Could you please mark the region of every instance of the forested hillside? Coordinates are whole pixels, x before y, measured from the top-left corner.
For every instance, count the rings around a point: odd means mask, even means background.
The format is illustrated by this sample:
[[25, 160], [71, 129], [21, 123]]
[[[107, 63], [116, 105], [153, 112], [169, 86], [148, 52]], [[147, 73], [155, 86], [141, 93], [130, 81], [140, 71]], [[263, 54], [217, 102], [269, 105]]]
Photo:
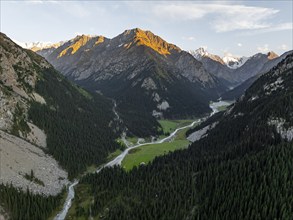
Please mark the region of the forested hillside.
[[219, 98], [219, 95], [228, 90], [217, 78], [206, 71], [201, 62], [197, 61], [192, 55], [182, 50], [177, 46], [167, 42], [151, 32], [137, 28], [128, 30], [111, 39], [101, 36], [78, 36], [57, 48], [49, 55], [44, 55], [45, 50], [37, 52], [45, 56], [48, 61], [58, 70], [68, 78], [87, 89], [94, 92], [98, 91], [111, 98], [115, 99], [117, 103], [117, 108], [128, 129], [130, 135], [142, 137], [148, 137], [151, 135], [159, 135], [160, 126], [155, 119], [160, 118], [177, 119], [198, 117], [210, 112], [208, 104], [210, 100]]
[[[24, 108], [17, 107], [14, 113], [14, 123], [11, 130], [13, 134], [18, 135], [20, 130], [23, 134], [28, 131], [27, 121], [31, 122], [44, 130], [47, 137], [47, 150], [49, 154], [53, 155], [68, 172], [71, 179], [86, 169], [86, 166], [94, 164], [102, 164], [109, 153], [120, 147], [115, 141], [116, 135], [113, 131], [115, 127], [113, 120], [115, 116], [112, 110], [113, 105], [112, 101], [98, 94], [91, 94], [73, 84], [67, 80], [40, 56], [29, 50], [22, 49], [3, 34], [1, 34], [1, 48], [3, 48], [3, 56], [19, 58], [21, 56], [27, 56], [29, 59], [20, 61], [15, 65], [13, 65], [13, 71], [17, 73], [19, 83], [13, 87], [5, 84], [7, 80], [0, 81], [4, 86], [6, 94], [12, 96], [8, 91], [24, 89], [27, 93], [25, 97], [29, 97], [37, 93], [44, 101], [39, 101], [35, 98], [31, 99], [27, 98], [19, 102], [17, 106], [22, 106], [22, 102], [27, 102], [28, 107]], [[35, 73], [33, 86], [30, 85], [32, 80], [27, 78], [31, 72]], [[13, 58], [10, 62], [14, 62]], [[26, 116], [26, 109], [28, 112]]]
[[57, 196], [48, 196], [46, 197], [42, 195], [35, 195], [28, 191], [24, 192], [22, 190], [14, 188], [13, 186], [0, 184], [0, 204], [5, 210], [11, 220], [22, 220], [43, 219], [47, 219], [51, 216], [53, 211], [62, 204], [61, 198], [62, 198], [61, 194]]
[[85, 176], [81, 182], [91, 196], [93, 193], [93, 204], [83, 202], [82, 195], [77, 194], [75, 214], [79, 216], [88, 216], [91, 207], [93, 216], [100, 219], [213, 219], [291, 219], [293, 211], [293, 178], [292, 174], [293, 150], [292, 138], [293, 130], [293, 55], [290, 55], [276, 67], [256, 81], [247, 91], [245, 96], [224, 113], [212, 118], [210, 122], [219, 121], [217, 125], [209, 131], [207, 136], [194, 143], [186, 150], [178, 151], [155, 160], [152, 164], [136, 168], [129, 172], [125, 172], [122, 168], [106, 169], [99, 174]]
[[[67, 80], [40, 56], [29, 50], [22, 49], [1, 32], [0, 37], [0, 48], [1, 66], [0, 70], [1, 124], [3, 131], [18, 136], [27, 141], [32, 141], [26, 138], [32, 131], [28, 124], [33, 124], [44, 132], [46, 146], [39, 146], [33, 143], [38, 149], [45, 152], [48, 158], [50, 154], [58, 161], [60, 166], [68, 172], [68, 177], [72, 179], [83, 173], [88, 166], [102, 164], [110, 153], [121, 147], [115, 140], [118, 135], [113, 131], [116, 127], [112, 110], [113, 102], [98, 94], [90, 94]], [[39, 193], [14, 188], [15, 186], [0, 179], [0, 204], [11, 219], [47, 219], [57, 207], [61, 205], [63, 193], [56, 196], [50, 196]], [[45, 188], [45, 184], [36, 177], [31, 169], [31, 175], [21, 173], [24, 169], [17, 171], [33, 184], [37, 183]], [[42, 168], [43, 173], [54, 176], [49, 165], [59, 166], [52, 163]], [[13, 154], [4, 156], [16, 161]], [[20, 150], [24, 152], [24, 146], [19, 145]], [[28, 156], [27, 161], [31, 162], [33, 157]], [[57, 185], [52, 181], [48, 180], [50, 185]], [[65, 177], [59, 176], [60, 183]], [[1, 164], [1, 171], [6, 164]], [[31, 154], [38, 154], [33, 150]], [[17, 179], [21, 183], [24, 179]], [[9, 146], [0, 146], [5, 149]], [[25, 161], [21, 162], [26, 166]]]
[[50, 155], [51, 153], [69, 173], [69, 177], [73, 177], [85, 170], [87, 166], [94, 164], [102, 164], [109, 153], [115, 151], [119, 146], [114, 140], [119, 135], [113, 132], [114, 127], [110, 127], [110, 121], [115, 117], [112, 111], [112, 102], [97, 94], [89, 94], [84, 90], [74, 85], [69, 82], [52, 68], [41, 71], [41, 78], [36, 85], [36, 91], [44, 97], [47, 103], [45, 106], [37, 102], [32, 102], [29, 111], [29, 119], [46, 132], [47, 136], [47, 144]]

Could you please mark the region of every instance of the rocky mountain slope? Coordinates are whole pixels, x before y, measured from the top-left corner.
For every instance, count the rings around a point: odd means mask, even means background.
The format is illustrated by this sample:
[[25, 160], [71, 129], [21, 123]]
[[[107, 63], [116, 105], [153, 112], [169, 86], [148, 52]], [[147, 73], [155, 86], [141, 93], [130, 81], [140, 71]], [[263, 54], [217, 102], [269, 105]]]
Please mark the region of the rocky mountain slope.
[[203, 48], [198, 48], [200, 49], [193, 51], [189, 52], [197, 59], [202, 62], [206, 70], [214, 75], [224, 84], [230, 88], [237, 86], [252, 77], [258, 74], [266, 72], [274, 65], [281, 61], [275, 59], [279, 56], [273, 52], [269, 52], [268, 54], [264, 54], [258, 53], [251, 57], [226, 57], [228, 56], [222, 58], [216, 55], [210, 53]]
[[0, 136], [0, 146], [1, 164], [0, 183], [11, 183], [16, 187], [24, 189], [28, 188], [35, 193], [41, 193], [54, 195], [60, 192], [64, 185], [68, 183], [68, 177], [72, 178], [86, 170], [87, 166], [103, 163], [110, 152], [114, 151], [120, 146], [114, 140], [117, 135], [113, 130], [117, 128], [113, 121], [112, 102], [104, 97], [97, 94], [92, 95], [68, 81], [53, 68], [45, 59], [31, 51], [23, 49], [12, 41], [4, 34], [0, 32]]
[[210, 112], [208, 105], [209, 100], [219, 97], [226, 89], [215, 76], [206, 71], [201, 63], [195, 59], [188, 53], [182, 50], [176, 46], [167, 42], [150, 32], [137, 29], [128, 30], [114, 38], [110, 39], [100, 36], [93, 37], [84, 35], [75, 38], [67, 42], [52, 52], [49, 56], [45, 56], [49, 62], [67, 77], [86, 88], [95, 91], [101, 92], [117, 101], [118, 109], [128, 128], [135, 134], [141, 136], [146, 136], [157, 132], [158, 125], [154, 117], [177, 118], [183, 118], [197, 116]]
[[234, 86], [234, 85], [238, 83], [238, 80], [234, 73], [234, 71], [228, 67], [221, 57], [218, 56], [210, 53], [206, 50], [204, 48], [200, 48], [198, 49], [190, 52], [196, 59], [202, 62], [206, 70], [216, 76], [222, 83], [228, 87]]
[[247, 89], [262, 75], [267, 72], [274, 67], [285, 58], [286, 58], [286, 56], [293, 53], [293, 51], [288, 51], [278, 57], [275, 56], [277, 55], [272, 54], [271, 57], [276, 57], [266, 62], [259, 71], [258, 73], [250, 78], [249, 78], [242, 83], [231, 90], [221, 95], [222, 99], [227, 100], [235, 100], [245, 93], [246, 89]]
[[[35, 91], [36, 84], [39, 78], [39, 74], [36, 68], [49, 68], [51, 66], [46, 61], [42, 59], [37, 62], [28, 54], [8, 39], [5, 35], [1, 33], [0, 38], [0, 125], [0, 168], [0, 183], [11, 183], [15, 186], [26, 190], [27, 188], [36, 193], [52, 194], [54, 195], [60, 192], [64, 185], [68, 184], [67, 173], [58, 164], [56, 160], [44, 152], [46, 149], [46, 135], [43, 130], [31, 123], [27, 123], [28, 113], [30, 102], [34, 102], [45, 103], [44, 98]], [[36, 178], [41, 182], [32, 182], [25, 177], [30, 174], [33, 169]]]
[[232, 69], [236, 69], [242, 66], [248, 59], [248, 57], [243, 57], [229, 56], [225, 56], [222, 58], [225, 63], [228, 67]]
[[239, 76], [240, 82], [244, 82], [246, 80], [252, 77], [261, 72], [262, 72], [262, 68], [264, 68], [265, 64], [277, 58], [279, 56], [274, 53], [274, 52], [270, 52], [266, 54], [264, 54], [258, 53], [248, 59], [242, 66], [237, 69], [236, 70], [235, 75]]
[[[83, 187], [89, 187], [95, 202], [87, 207], [82, 199], [76, 205], [86, 213], [89, 208], [94, 216], [101, 216], [105, 219], [134, 219], [138, 218], [143, 219], [291, 219], [293, 210], [292, 183], [293, 133], [293, 55], [290, 54], [274, 68], [262, 76], [248, 89], [243, 97], [225, 111], [216, 114], [198, 127], [188, 133], [193, 133], [200, 130], [205, 130], [205, 135], [190, 145], [188, 149], [175, 152], [157, 159], [149, 165], [141, 166], [129, 172], [125, 172], [122, 168], [106, 169], [99, 174], [89, 175], [81, 181]], [[109, 184], [109, 180], [114, 182], [116, 184]], [[209, 125], [211, 129], [204, 129]]]

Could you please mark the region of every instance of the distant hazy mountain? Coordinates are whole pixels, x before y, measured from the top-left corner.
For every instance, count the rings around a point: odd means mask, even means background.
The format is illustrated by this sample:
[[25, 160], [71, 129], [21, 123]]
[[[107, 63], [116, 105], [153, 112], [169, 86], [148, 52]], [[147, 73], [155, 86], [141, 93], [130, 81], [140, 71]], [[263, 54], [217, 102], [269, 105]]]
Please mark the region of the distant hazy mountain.
[[262, 68], [264, 68], [265, 64], [270, 61], [275, 59], [279, 56], [272, 52], [268, 52], [270, 53], [264, 54], [260, 53], [256, 54], [251, 57], [240, 67], [235, 70], [235, 75], [237, 75], [242, 82], [254, 76], [262, 71]]
[[239, 85], [231, 90], [221, 95], [222, 99], [227, 100], [234, 100], [238, 98], [245, 93], [246, 89], [248, 89], [253, 83], [255, 81], [263, 74], [267, 72], [274, 67], [280, 62], [284, 59], [286, 58], [286, 56], [293, 53], [293, 51], [289, 51], [285, 53], [278, 57], [273, 53], [269, 53], [268, 56], [269, 58], [273, 58], [274, 59], [270, 59], [266, 62], [264, 64], [257, 74], [249, 78]]
[[232, 69], [236, 69], [242, 66], [248, 59], [248, 57], [244, 57], [230, 56], [225, 56], [222, 58], [225, 63], [228, 67]]
[[232, 69], [228, 68], [228, 67], [221, 57], [214, 55], [210, 53], [205, 49], [204, 48], [200, 48], [194, 51], [189, 51], [195, 58], [203, 63], [205, 69], [209, 72], [217, 77], [222, 83], [228, 87], [231, 87], [239, 83], [239, 82]]
[[[277, 64], [280, 60], [275, 59], [279, 56], [273, 52], [269, 52], [268, 54], [264, 54], [258, 53], [251, 57], [247, 57], [225, 56], [222, 58], [216, 55], [213, 55], [203, 48], [198, 48], [200, 49], [193, 51], [189, 52], [198, 60], [202, 62], [206, 70], [217, 77], [222, 83], [231, 88], [232, 88], [241, 84], [248, 79], [253, 77], [261, 72], [265, 72], [269, 70], [273, 66]], [[270, 62], [274, 60], [276, 62]]]
[[[226, 87], [213, 75], [206, 71], [202, 64], [191, 55], [178, 47], [165, 41], [151, 32], [142, 30], [137, 28], [125, 31], [113, 39], [109, 39], [102, 36], [98, 36], [94, 37], [83, 35], [66, 42], [52, 52], [49, 56], [45, 56], [50, 63], [67, 77], [92, 91], [98, 91], [117, 100], [118, 108], [128, 128], [134, 133], [138, 135], [148, 135], [156, 133], [158, 124], [153, 116], [169, 118], [183, 118], [197, 116], [204, 114], [210, 111], [208, 103], [211, 99], [216, 99], [221, 94], [226, 91]], [[37, 53], [43, 54], [42, 49]]]

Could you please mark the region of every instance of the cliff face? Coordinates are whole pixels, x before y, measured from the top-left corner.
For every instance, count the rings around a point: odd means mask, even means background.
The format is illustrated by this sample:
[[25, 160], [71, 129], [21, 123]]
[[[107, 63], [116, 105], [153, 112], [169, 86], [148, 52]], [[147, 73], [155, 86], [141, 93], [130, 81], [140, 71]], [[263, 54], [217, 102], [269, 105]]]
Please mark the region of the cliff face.
[[[0, 165], [0, 183], [7, 183], [25, 190], [28, 188], [31, 192], [41, 194], [54, 195], [60, 192], [64, 185], [68, 184], [67, 176], [67, 172], [60, 168], [57, 161], [42, 150], [46, 148], [46, 134], [34, 124], [28, 122], [28, 112], [30, 107], [30, 103], [35, 101], [46, 105], [46, 101], [42, 96], [35, 92], [35, 87], [37, 82], [40, 78], [39, 70], [51, 67], [45, 60], [29, 51], [24, 50], [15, 44], [1, 32], [0, 37], [0, 131], [0, 152], [1, 156]], [[28, 180], [28, 177], [33, 170], [35, 181]]]
[[[0, 63], [1, 68], [0, 81], [0, 116], [1, 114], [0, 123], [0, 129], [11, 132], [17, 135], [21, 135], [26, 138], [29, 133], [29, 129], [25, 129], [24, 121], [27, 119], [27, 113], [30, 101], [36, 101], [41, 103], [45, 103], [44, 98], [35, 92], [35, 85], [40, 76], [38, 72], [39, 69], [45, 69], [51, 67], [51, 65], [43, 59], [35, 60], [32, 52], [24, 50], [8, 39], [5, 35], [1, 33], [0, 38], [0, 52], [1, 56]], [[24, 127], [21, 126], [22, 123]]]

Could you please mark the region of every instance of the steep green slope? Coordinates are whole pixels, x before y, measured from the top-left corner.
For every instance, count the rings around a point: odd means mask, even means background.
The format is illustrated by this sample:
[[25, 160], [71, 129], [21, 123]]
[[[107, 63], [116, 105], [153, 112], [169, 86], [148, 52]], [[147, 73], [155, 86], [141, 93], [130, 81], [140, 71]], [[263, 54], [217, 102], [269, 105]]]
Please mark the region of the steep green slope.
[[186, 150], [178, 151], [155, 160], [151, 165], [142, 166], [127, 173], [122, 168], [106, 169], [99, 174], [89, 175], [81, 181], [90, 191], [94, 196], [94, 205], [83, 206], [81, 201], [76, 201], [76, 206], [82, 211], [75, 214], [85, 216], [90, 206], [93, 215], [103, 219], [244, 219], [291, 219], [293, 210], [293, 179], [292, 172], [293, 150], [292, 138], [293, 130], [293, 55], [290, 55], [276, 67], [256, 81], [247, 91], [245, 96], [224, 113], [217, 115], [205, 123], [208, 124], [216, 121], [220, 122], [214, 128], [210, 130], [207, 136], [194, 143]]
[[[9, 106], [13, 118], [11, 128], [9, 131], [16, 135], [20, 135], [24, 137], [31, 131], [26, 122], [31, 122], [44, 131], [47, 136], [47, 146], [46, 151], [59, 161], [60, 165], [67, 170], [70, 178], [72, 178], [84, 171], [88, 165], [103, 163], [109, 153], [114, 151], [120, 146], [114, 141], [117, 136], [113, 131], [116, 124], [112, 122], [114, 117], [112, 110], [112, 101], [98, 94], [90, 94], [84, 90], [72, 84], [61, 75], [42, 57], [29, 50], [24, 50], [13, 42], [5, 35], [1, 33], [0, 41], [2, 62], [1, 71], [3, 71], [0, 87], [5, 99], [9, 100], [14, 98], [14, 102]], [[6, 125], [9, 129], [10, 124]], [[21, 97], [16, 99], [13, 97]]]
[[[48, 63], [45, 59], [31, 51], [25, 50], [17, 45], [4, 34], [0, 32], [0, 56], [1, 60], [0, 73], [0, 114], [1, 118], [0, 129], [31, 142], [46, 153], [51, 154], [68, 173], [68, 178], [73, 179], [86, 170], [87, 166], [102, 164], [110, 153], [121, 147], [114, 141], [118, 135], [114, 131], [116, 124], [113, 120], [115, 116], [112, 110], [113, 102], [98, 94], [90, 94], [67, 80]], [[54, 196], [45, 195], [40, 192], [35, 193], [16, 188], [12, 184], [6, 185], [0, 181], [0, 206], [11, 219], [48, 219], [56, 209], [62, 205], [64, 192]], [[41, 146], [29, 139], [29, 135], [34, 132], [29, 125], [33, 124], [45, 132], [46, 146]], [[52, 172], [51, 167], [43, 167], [43, 173]], [[26, 161], [31, 162], [32, 157], [28, 157]], [[59, 182], [64, 179], [60, 176]], [[19, 146], [20, 150], [24, 146]], [[19, 173], [23, 172], [22, 168]], [[55, 182], [48, 183], [55, 184]]]
[[71, 84], [52, 68], [41, 71], [41, 78], [36, 85], [36, 91], [45, 98], [47, 104], [45, 105], [33, 101], [29, 110], [29, 119], [33, 121], [37, 126], [44, 130], [47, 135], [48, 152], [52, 154], [69, 173], [69, 177], [73, 177], [85, 170], [87, 166], [94, 164], [100, 164], [104, 162], [108, 154], [119, 147], [113, 140], [117, 137], [109, 126], [110, 121], [114, 116], [111, 110], [112, 106], [112, 102], [97, 94], [91, 95], [81, 89]]

